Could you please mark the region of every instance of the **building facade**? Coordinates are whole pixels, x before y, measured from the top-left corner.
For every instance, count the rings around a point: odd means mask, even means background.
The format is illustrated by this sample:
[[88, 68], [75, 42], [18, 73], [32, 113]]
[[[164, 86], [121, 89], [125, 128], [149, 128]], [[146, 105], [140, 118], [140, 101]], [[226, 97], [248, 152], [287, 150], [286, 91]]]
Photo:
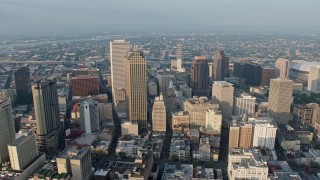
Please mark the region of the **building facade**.
[[208, 88], [209, 79], [207, 78], [209, 77], [208, 70], [208, 64], [206, 59], [207, 58], [202, 56], [200, 57], [195, 57], [193, 61], [192, 62], [191, 68], [190, 85], [193, 91], [193, 96], [207, 96], [209, 95]]
[[219, 102], [219, 103], [222, 113], [224, 119], [228, 119], [232, 117], [233, 108], [234, 90], [233, 84], [230, 83], [225, 81], [214, 81], [212, 87], [212, 97], [217, 99]]
[[152, 130], [158, 132], [166, 132], [166, 108], [164, 102], [162, 92], [158, 98], [157, 96], [154, 102], [152, 113]]
[[307, 90], [314, 93], [319, 93], [320, 91], [320, 66], [315, 66], [317, 67], [310, 67], [310, 69], [308, 77], [308, 83]]
[[71, 81], [72, 96], [91, 96], [98, 95], [99, 93], [99, 80], [98, 78], [84, 75], [82, 76], [73, 77]]
[[223, 81], [226, 76], [227, 78], [229, 66], [229, 57], [225, 56], [225, 55], [224, 51], [216, 51], [216, 53], [214, 55], [214, 70], [213, 72], [214, 76], [214, 80], [217, 81]]
[[243, 115], [244, 113], [249, 114], [255, 113], [255, 110], [256, 98], [246, 93], [243, 93], [238, 96], [239, 97], [234, 97], [234, 103], [233, 110], [233, 114], [237, 116], [239, 115]]
[[95, 101], [91, 99], [89, 99], [79, 103], [80, 120], [80, 124], [81, 130], [85, 131], [86, 133], [90, 133], [99, 131], [100, 130], [99, 119], [99, 113], [98, 102]]
[[16, 92], [17, 96], [16, 101], [18, 104], [30, 104], [32, 101], [31, 83], [30, 79], [30, 75], [29, 66], [24, 66], [26, 67], [20, 67], [14, 74], [15, 80]]

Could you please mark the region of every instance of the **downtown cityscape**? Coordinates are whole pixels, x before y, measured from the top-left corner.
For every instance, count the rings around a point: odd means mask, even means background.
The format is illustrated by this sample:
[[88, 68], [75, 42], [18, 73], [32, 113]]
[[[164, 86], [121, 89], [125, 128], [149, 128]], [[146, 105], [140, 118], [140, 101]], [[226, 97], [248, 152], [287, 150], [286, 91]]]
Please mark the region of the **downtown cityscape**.
[[[7, 25], [0, 32], [0, 179], [13, 180], [223, 180], [320, 180], [320, 34], [298, 28], [291, 31], [282, 29], [277, 32], [239, 29], [229, 30], [204, 28], [185, 31], [172, 26], [173, 30], [156, 30], [144, 27], [121, 30], [108, 29], [82, 32], [70, 30], [73, 26], [77, 27], [77, 23], [66, 25], [65, 30], [53, 32], [42, 29], [38, 31], [31, 31], [32, 26], [22, 23], [18, 18], [13, 25], [0, 17], [0, 23]], [[4, 10], [3, 15], [10, 14], [10, 7], [19, 7], [19, 0], [3, 3]], [[46, 4], [33, 0], [25, 4], [27, 9]], [[11, 31], [10, 25], [26, 27], [25, 31]], [[47, 22], [33, 17], [45, 27]], [[137, 8], [144, 3], [131, 6]], [[188, 0], [184, 8], [191, 4]], [[140, 13], [133, 11], [133, 15]]]

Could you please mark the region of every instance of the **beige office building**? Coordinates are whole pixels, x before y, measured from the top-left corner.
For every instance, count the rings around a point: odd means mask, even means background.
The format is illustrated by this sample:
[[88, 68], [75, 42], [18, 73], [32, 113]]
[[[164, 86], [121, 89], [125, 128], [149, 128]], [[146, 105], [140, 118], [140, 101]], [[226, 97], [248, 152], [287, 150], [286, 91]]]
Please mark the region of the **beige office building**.
[[242, 123], [240, 125], [239, 143], [239, 148], [251, 148], [252, 146], [253, 127], [252, 124]]
[[319, 93], [320, 91], [320, 66], [315, 66], [317, 67], [310, 67], [310, 69], [308, 77], [308, 88], [307, 86], [308, 91], [315, 93]]
[[121, 123], [121, 134], [122, 136], [129, 135], [139, 135], [139, 131], [138, 124], [139, 123], [133, 122], [126, 121], [126, 122]]
[[0, 164], [8, 160], [9, 160], [9, 156], [8, 149], [7, 145], [11, 143], [11, 142], [15, 140], [15, 129], [13, 117], [12, 112], [11, 101], [8, 99], [0, 99], [0, 145]]
[[36, 134], [26, 136], [22, 136], [17, 139], [8, 145], [8, 149], [10, 158], [11, 167], [15, 170], [22, 170], [26, 169], [31, 162], [33, 162], [38, 155], [39, 154], [38, 152], [36, 140]]
[[182, 127], [188, 127], [189, 129], [190, 118], [189, 113], [186, 111], [178, 111], [180, 112], [175, 112], [171, 114], [171, 127], [173, 130], [174, 131], [181, 131], [182, 129]]
[[289, 74], [290, 62], [286, 59], [282, 58], [278, 58], [280, 59], [277, 59], [276, 64], [277, 72], [277, 76], [281, 79], [287, 79], [289, 78]]
[[218, 101], [219, 99], [219, 104], [222, 112], [223, 118], [224, 119], [229, 119], [232, 117], [233, 107], [234, 89], [233, 84], [230, 83], [226, 81], [214, 81], [212, 87], [212, 97], [217, 99]]
[[232, 123], [231, 124], [229, 130], [229, 149], [234, 148], [238, 148], [239, 144], [239, 138], [240, 128], [237, 123], [238, 122], [234, 122]]
[[162, 92], [159, 97], [156, 97], [154, 103], [152, 113], [152, 130], [158, 132], [166, 132], [166, 106], [165, 108]]
[[128, 101], [128, 116], [130, 121], [138, 121], [139, 126], [139, 130], [145, 130], [147, 126], [147, 80], [146, 61], [143, 56], [143, 53], [138, 51], [130, 51], [127, 55], [125, 60], [126, 70], [126, 82], [127, 86], [126, 89], [127, 93], [126, 93]]
[[268, 110], [270, 114], [270, 116], [274, 118], [277, 124], [286, 124], [291, 120], [290, 117], [290, 112], [291, 104], [293, 101], [292, 93], [293, 91], [293, 81], [286, 79], [282, 79], [278, 78], [276, 79], [272, 79], [270, 82], [269, 98], [268, 105]]
[[256, 98], [246, 93], [243, 93], [238, 96], [239, 97], [234, 97], [234, 104], [233, 109], [234, 107], [233, 114], [237, 116], [244, 114], [244, 113], [249, 114], [255, 113], [255, 108]]
[[205, 127], [206, 121], [206, 111], [210, 108], [215, 109], [219, 109], [219, 105], [218, 102], [212, 100], [208, 100], [208, 98], [207, 97], [203, 97], [197, 98], [199, 97], [195, 97], [192, 99], [188, 99], [185, 103], [185, 111], [187, 111], [189, 113], [190, 117], [190, 128], [194, 128]]

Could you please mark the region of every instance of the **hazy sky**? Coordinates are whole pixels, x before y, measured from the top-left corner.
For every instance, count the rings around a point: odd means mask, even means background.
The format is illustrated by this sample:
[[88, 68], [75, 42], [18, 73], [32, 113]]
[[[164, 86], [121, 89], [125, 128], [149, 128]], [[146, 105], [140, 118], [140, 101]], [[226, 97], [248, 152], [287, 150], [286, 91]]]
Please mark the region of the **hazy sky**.
[[280, 32], [297, 32], [301, 33], [316, 32], [320, 32], [320, 0], [0, 0], [0, 32], [4, 33], [11, 32], [25, 33], [44, 32], [108, 32], [154, 31], [183, 32], [204, 31], [209, 32], [226, 30], [235, 32], [238, 31]]

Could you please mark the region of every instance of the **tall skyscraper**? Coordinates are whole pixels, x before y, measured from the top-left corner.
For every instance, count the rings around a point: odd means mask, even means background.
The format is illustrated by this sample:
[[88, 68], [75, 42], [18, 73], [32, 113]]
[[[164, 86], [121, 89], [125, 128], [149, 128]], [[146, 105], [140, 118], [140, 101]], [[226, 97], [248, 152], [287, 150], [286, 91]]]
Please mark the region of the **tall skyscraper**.
[[15, 140], [15, 129], [13, 117], [12, 112], [11, 101], [8, 100], [10, 99], [0, 99], [0, 164], [8, 160], [9, 160], [8, 148], [7, 145], [13, 141]]
[[269, 86], [270, 84], [270, 80], [276, 78], [276, 70], [275, 68], [267, 67], [262, 67], [261, 72], [261, 80], [260, 85], [263, 86]]
[[29, 66], [23, 66], [25, 67], [21, 67], [14, 73], [15, 79], [16, 90], [17, 96], [16, 102], [19, 104], [28, 104], [32, 102], [32, 98], [31, 85], [30, 77]]
[[214, 55], [214, 80], [217, 81], [223, 81], [226, 76], [227, 78], [229, 66], [229, 57], [225, 56], [224, 51], [216, 51], [216, 53]]
[[261, 66], [259, 64], [252, 62], [248, 61], [250, 62], [246, 62], [244, 69], [244, 73], [246, 81], [246, 84], [254, 86], [260, 86], [261, 78]]
[[291, 120], [290, 117], [290, 112], [291, 104], [293, 101], [292, 93], [293, 91], [293, 81], [286, 79], [276, 78], [278, 79], [272, 79], [270, 82], [269, 98], [268, 105], [268, 109], [271, 117], [273, 117], [277, 124], [286, 124]]
[[245, 78], [245, 67], [246, 63], [242, 62], [235, 62], [234, 65], [233, 76], [235, 76], [241, 78]]
[[130, 51], [127, 55], [125, 60], [126, 70], [125, 69], [126, 75], [126, 93], [128, 101], [128, 111], [129, 117], [128, 115], [130, 121], [138, 121], [139, 126], [139, 130], [142, 131], [146, 129], [147, 125], [147, 83], [146, 60], [145, 60], [142, 52], [138, 51]]
[[89, 99], [79, 103], [80, 119], [80, 124], [81, 130], [85, 131], [86, 133], [90, 133], [99, 131], [100, 128], [99, 123], [99, 115], [98, 102], [95, 101], [91, 99]]
[[171, 68], [173, 71], [184, 72], [185, 72], [185, 70], [182, 65], [183, 53], [183, 46], [182, 42], [178, 42], [177, 45], [176, 56], [176, 60], [172, 60], [171, 63]]
[[169, 86], [169, 84], [171, 80], [171, 75], [167, 74], [160, 74], [158, 75], [159, 87], [160, 93], [162, 93], [166, 99], [166, 97], [168, 92]]
[[[130, 51], [131, 47], [130, 42], [128, 42], [124, 40], [116, 40], [112, 42], [110, 42], [110, 52], [109, 56], [111, 68], [111, 77], [112, 89], [113, 101], [115, 108], [116, 112], [118, 112], [118, 110], [123, 108], [118, 108], [118, 103], [116, 102], [120, 102], [121, 106], [123, 103], [127, 104], [121, 100], [117, 99], [117, 96], [115, 96], [115, 90], [118, 89], [123, 89], [125, 94], [126, 90], [126, 81], [125, 60], [125, 55], [126, 57], [128, 51]], [[127, 109], [124, 110], [127, 111]]]
[[277, 72], [277, 76], [280, 78], [287, 79], [289, 78], [289, 74], [290, 62], [286, 59], [282, 58], [278, 58], [280, 59], [277, 59], [276, 64]]
[[191, 68], [190, 87], [192, 88], [194, 97], [195, 96], [208, 96], [209, 92], [208, 91], [208, 80], [209, 76], [208, 71], [208, 64], [205, 56], [198, 57], [196, 56], [193, 61], [192, 64]]
[[63, 146], [62, 142], [64, 138], [62, 136], [60, 124], [60, 118], [57, 89], [57, 84], [55, 79], [45, 79], [47, 80], [42, 80], [32, 83], [32, 90], [34, 106], [36, 122], [37, 126], [37, 138], [39, 150], [42, 152], [47, 152], [51, 151], [52, 152], [58, 150], [60, 146]]
[[160, 96], [155, 99], [152, 112], [152, 130], [157, 132], [166, 132], [166, 108], [164, 102], [163, 96], [161, 93]]
[[320, 66], [315, 66], [317, 67], [311, 67], [309, 72], [308, 79], [308, 91], [315, 93], [319, 93], [320, 91]]
[[255, 108], [256, 98], [246, 93], [243, 93], [238, 96], [239, 97], [234, 97], [234, 106], [233, 114], [237, 116], [246, 113], [248, 114], [255, 113]]
[[220, 109], [222, 110], [223, 119], [228, 119], [232, 117], [233, 107], [234, 89], [233, 84], [230, 83], [225, 81], [214, 81], [212, 87], [212, 97], [214, 97], [218, 100], [219, 100]]

